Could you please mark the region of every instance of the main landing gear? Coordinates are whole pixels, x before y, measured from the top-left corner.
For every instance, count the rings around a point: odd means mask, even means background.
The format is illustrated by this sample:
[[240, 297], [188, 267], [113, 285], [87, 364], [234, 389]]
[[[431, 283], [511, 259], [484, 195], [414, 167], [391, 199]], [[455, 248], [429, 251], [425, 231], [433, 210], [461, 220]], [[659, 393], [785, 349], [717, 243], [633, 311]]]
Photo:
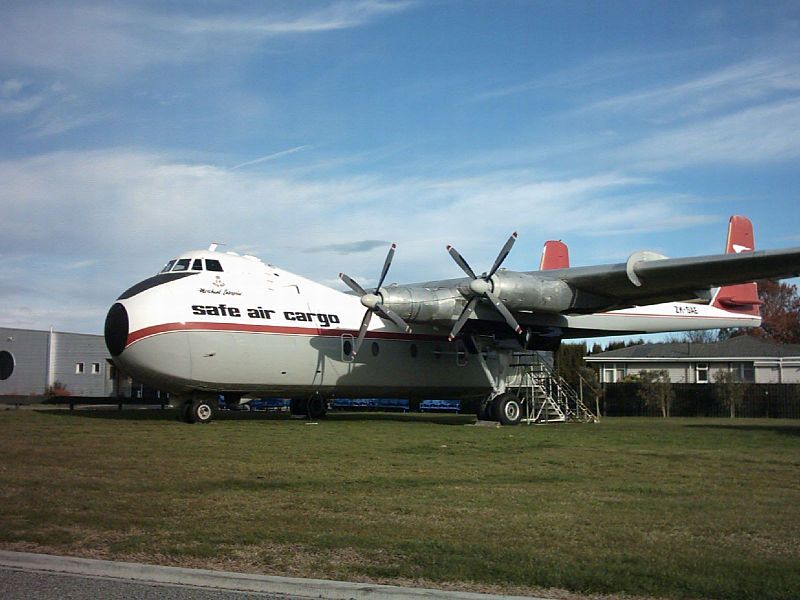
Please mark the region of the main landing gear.
[[503, 425], [513, 426], [518, 424], [522, 418], [522, 403], [516, 395], [510, 392], [504, 392], [488, 398], [482, 402], [478, 410], [477, 416], [479, 420], [497, 421]]
[[327, 412], [327, 403], [321, 394], [314, 394], [307, 398], [292, 398], [290, 408], [292, 415], [298, 417], [305, 417], [316, 420], [325, 417]]

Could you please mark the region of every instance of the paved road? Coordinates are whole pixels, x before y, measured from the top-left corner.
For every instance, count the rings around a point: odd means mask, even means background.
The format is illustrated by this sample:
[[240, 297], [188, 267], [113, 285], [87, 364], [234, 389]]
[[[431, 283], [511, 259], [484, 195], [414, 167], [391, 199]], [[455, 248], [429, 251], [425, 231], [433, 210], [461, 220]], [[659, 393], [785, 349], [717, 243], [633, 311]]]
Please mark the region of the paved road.
[[191, 586], [187, 586], [134, 582], [111, 578], [94, 577], [61, 573], [49, 573], [38, 571], [19, 570], [0, 567], [0, 598], [7, 600], [54, 600], [58, 599], [93, 600], [100, 598], [107, 600], [244, 600], [248, 598], [265, 598], [277, 600], [285, 600], [291, 596], [251, 592], [224, 590], [213, 590]]
[[11, 600], [36, 598], [42, 600], [93, 600], [97, 598], [154, 600], [158, 599], [241, 600], [245, 598], [297, 599], [318, 598], [345, 600], [414, 600], [423, 599], [446, 600], [486, 600], [492, 598], [524, 599], [519, 596], [493, 596], [485, 594], [465, 593], [358, 583], [266, 576], [218, 571], [164, 567], [134, 563], [107, 561], [5, 551], [0, 551], [0, 598]]

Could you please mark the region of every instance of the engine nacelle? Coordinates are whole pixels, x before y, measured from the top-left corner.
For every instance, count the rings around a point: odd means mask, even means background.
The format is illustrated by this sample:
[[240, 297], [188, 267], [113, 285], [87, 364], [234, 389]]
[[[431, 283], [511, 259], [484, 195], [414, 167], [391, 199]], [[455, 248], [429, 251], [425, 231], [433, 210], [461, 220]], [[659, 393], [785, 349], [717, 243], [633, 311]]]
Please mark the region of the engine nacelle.
[[519, 272], [500, 271], [492, 277], [494, 292], [510, 310], [526, 310], [536, 312], [556, 313], [572, 308], [574, 299], [574, 290], [562, 280], [546, 278]]
[[383, 304], [399, 315], [404, 321], [422, 323], [435, 322], [448, 322], [456, 318], [463, 308], [464, 300], [457, 288], [439, 288], [435, 289], [422, 287], [396, 286], [381, 288], [378, 292]]

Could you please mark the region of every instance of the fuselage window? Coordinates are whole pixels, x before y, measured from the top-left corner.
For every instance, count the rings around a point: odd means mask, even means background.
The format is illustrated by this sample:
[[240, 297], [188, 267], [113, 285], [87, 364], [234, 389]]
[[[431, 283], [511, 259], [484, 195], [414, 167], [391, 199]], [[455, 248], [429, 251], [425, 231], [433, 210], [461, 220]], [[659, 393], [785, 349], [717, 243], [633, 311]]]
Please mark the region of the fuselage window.
[[221, 264], [218, 260], [214, 259], [206, 259], [206, 270], [210, 271], [221, 272], [223, 271]]
[[170, 271], [174, 265], [176, 261], [177, 260], [170, 260], [161, 271], [161, 273], [165, 273]]
[[172, 269], [173, 272], [181, 271], [185, 271], [189, 269], [189, 264], [190, 266], [191, 259], [179, 259], [176, 263]]
[[373, 356], [378, 356], [380, 349], [378, 342], [373, 342], [371, 347], [371, 351]]
[[202, 261], [201, 259], [195, 259], [193, 262], [191, 270], [195, 271], [199, 271], [203, 270]]

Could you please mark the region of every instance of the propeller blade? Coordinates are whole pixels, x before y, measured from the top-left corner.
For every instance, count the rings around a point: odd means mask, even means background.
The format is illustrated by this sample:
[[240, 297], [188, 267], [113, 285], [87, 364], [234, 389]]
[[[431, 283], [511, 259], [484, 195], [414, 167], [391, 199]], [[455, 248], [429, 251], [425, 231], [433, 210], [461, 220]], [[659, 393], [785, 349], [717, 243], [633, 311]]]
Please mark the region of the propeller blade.
[[505, 319], [509, 326], [518, 334], [522, 334], [522, 329], [521, 327], [512, 314], [505, 306], [499, 298], [494, 293], [487, 291], [485, 294]]
[[394, 254], [395, 254], [396, 244], [392, 243], [389, 251], [386, 258], [378, 283], [376, 287], [376, 293], [381, 287], [387, 274], [391, 264]]
[[456, 249], [449, 245], [447, 247], [448, 252], [461, 269], [472, 279], [476, 279], [477, 277], [464, 258], [460, 255]]
[[402, 329], [407, 333], [411, 331], [411, 329], [405, 321], [398, 315], [393, 311], [382, 304], [378, 304], [375, 308], [379, 315], [392, 321], [396, 325]]
[[475, 306], [479, 300], [479, 296], [474, 296], [469, 300], [458, 319], [454, 325], [448, 337], [448, 341], [452, 341], [458, 334], [474, 310]]
[[510, 252], [517, 238], [517, 232], [513, 232], [500, 252], [495, 261], [491, 269], [485, 277], [487, 279], [491, 278], [499, 268]]
[[355, 358], [365, 338], [367, 331], [368, 327], [370, 323], [373, 312], [371, 309], [367, 309], [364, 315], [353, 349], [351, 356]]
[[339, 276], [342, 281], [355, 292], [360, 296], [366, 295], [367, 293], [360, 285], [351, 278], [344, 273], [340, 273]]

